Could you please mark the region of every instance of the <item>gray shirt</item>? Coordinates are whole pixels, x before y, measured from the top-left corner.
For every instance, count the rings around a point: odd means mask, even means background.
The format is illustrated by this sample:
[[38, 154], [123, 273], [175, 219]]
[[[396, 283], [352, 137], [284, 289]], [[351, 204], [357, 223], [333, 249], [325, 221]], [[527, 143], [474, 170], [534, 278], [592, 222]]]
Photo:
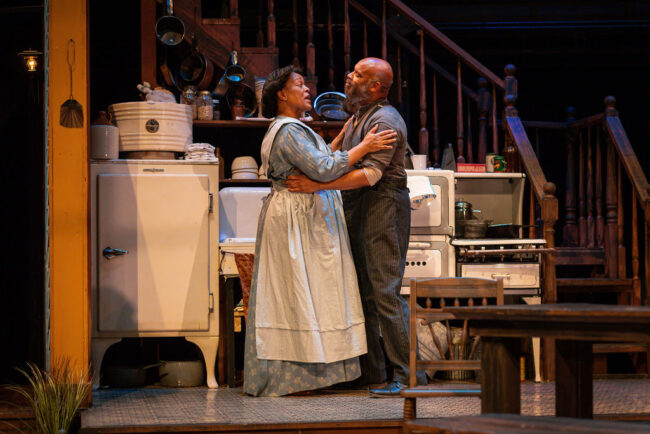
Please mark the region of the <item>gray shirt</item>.
[[399, 113], [386, 99], [382, 99], [359, 109], [353, 122], [348, 127], [345, 133], [342, 149], [348, 151], [357, 145], [375, 125], [380, 125], [377, 132], [391, 129], [397, 131], [397, 139], [392, 148], [367, 154], [352, 167], [356, 169], [375, 168], [382, 172], [382, 179], [397, 178], [405, 178], [406, 174], [404, 166], [404, 159], [407, 140], [407, 130], [403, 119]]

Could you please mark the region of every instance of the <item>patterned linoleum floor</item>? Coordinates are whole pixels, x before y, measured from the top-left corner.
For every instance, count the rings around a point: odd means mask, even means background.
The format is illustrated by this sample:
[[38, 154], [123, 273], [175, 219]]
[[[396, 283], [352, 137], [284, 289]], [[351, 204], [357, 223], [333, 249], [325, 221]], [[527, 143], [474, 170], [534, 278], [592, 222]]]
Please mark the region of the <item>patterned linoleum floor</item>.
[[[148, 425], [298, 423], [370, 420], [402, 420], [403, 398], [372, 398], [364, 391], [328, 391], [314, 395], [266, 398], [254, 398], [242, 394], [241, 389], [209, 389], [205, 388], [179, 389], [148, 388], [144, 389], [110, 389], [95, 391], [93, 395], [93, 408], [82, 413], [82, 428], [91, 428]], [[630, 414], [641, 413], [650, 414], [650, 380], [595, 380], [594, 385], [594, 414]], [[418, 403], [418, 417], [442, 417], [480, 414], [480, 399], [473, 397], [447, 397], [443, 398], [419, 398]], [[521, 397], [522, 413], [530, 415], [554, 415], [554, 383], [539, 384], [523, 383]]]

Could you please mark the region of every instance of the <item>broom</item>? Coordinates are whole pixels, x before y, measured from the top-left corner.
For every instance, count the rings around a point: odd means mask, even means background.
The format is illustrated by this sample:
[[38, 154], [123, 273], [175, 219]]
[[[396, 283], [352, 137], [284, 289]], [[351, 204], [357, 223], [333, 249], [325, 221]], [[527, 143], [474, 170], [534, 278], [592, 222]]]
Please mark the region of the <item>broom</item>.
[[67, 53], [67, 59], [70, 75], [70, 98], [61, 105], [60, 112], [60, 125], [69, 128], [79, 128], [83, 127], [83, 107], [78, 101], [73, 98], [72, 90], [73, 88], [72, 76], [73, 72], [73, 66], [75, 62], [75, 43], [73, 39], [68, 40]]

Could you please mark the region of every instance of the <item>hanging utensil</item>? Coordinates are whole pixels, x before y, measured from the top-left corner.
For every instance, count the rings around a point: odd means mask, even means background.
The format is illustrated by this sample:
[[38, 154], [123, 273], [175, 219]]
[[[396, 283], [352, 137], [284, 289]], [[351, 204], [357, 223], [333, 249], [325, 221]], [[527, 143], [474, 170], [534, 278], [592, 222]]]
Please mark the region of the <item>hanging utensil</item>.
[[83, 128], [83, 108], [81, 104], [73, 98], [73, 66], [76, 60], [75, 43], [73, 39], [69, 39], [67, 46], [67, 60], [70, 76], [70, 98], [61, 105], [60, 112], [60, 125], [67, 128]]
[[173, 4], [172, 0], [167, 0], [166, 4], [167, 6], [167, 15], [161, 17], [157, 20], [155, 28], [157, 37], [165, 46], [176, 46], [183, 40], [185, 32], [185, 25], [181, 19], [173, 15]]

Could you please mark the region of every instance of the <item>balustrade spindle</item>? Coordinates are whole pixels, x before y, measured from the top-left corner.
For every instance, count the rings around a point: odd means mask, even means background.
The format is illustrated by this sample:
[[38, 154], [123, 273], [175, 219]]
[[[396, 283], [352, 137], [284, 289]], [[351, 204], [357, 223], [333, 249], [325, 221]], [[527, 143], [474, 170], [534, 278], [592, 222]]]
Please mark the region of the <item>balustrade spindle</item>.
[[313, 41], [314, 35], [314, 17], [313, 0], [306, 0], [307, 22], [307, 35], [306, 56], [307, 80], [313, 83], [312, 96], [316, 97], [315, 54], [315, 46]]
[[[515, 65], [507, 64], [504, 69], [506, 76], [504, 82], [504, 87], [505, 91], [504, 102], [506, 106], [504, 110], [504, 117], [514, 117], [518, 116], [518, 112], [515, 106], [518, 96], [518, 85], [516, 77], [514, 75], [516, 71]], [[503, 153], [506, 163], [506, 172], [518, 172], [521, 170], [518, 163], [517, 152], [508, 134], [506, 134]]]
[[606, 272], [608, 277], [613, 278], [618, 277], [617, 244], [617, 213], [616, 156], [614, 146], [609, 137], [607, 137], [606, 176], [607, 176], [606, 189], [606, 238], [605, 243], [606, 255]]
[[496, 84], [492, 84], [492, 111], [491, 109], [492, 114], [492, 153], [498, 154], [499, 150], [498, 141], [497, 113], [497, 111]]
[[[567, 134], [567, 159], [565, 188], [565, 223], [563, 229], [564, 246], [577, 246], [579, 238], [578, 235], [578, 229], [576, 217], [576, 197], [575, 174], [575, 154], [576, 130], [570, 127]], [[575, 120], [575, 109], [572, 107], [567, 107], [567, 121], [569, 124]]]
[[403, 96], [401, 81], [402, 81], [402, 75], [401, 68], [402, 70], [401, 61], [401, 50], [399, 45], [397, 45], [396, 50], [396, 81], [395, 79], [396, 87], [397, 106], [401, 113], [402, 112]]
[[267, 20], [267, 46], [271, 48], [275, 48], [276, 44], [276, 23], [274, 13], [274, 0], [268, 0], [268, 10], [269, 14]]
[[601, 131], [598, 127], [596, 130], [596, 158], [595, 167], [596, 165], [595, 176], [596, 181], [595, 190], [596, 223], [595, 221], [596, 231], [596, 247], [604, 247], [605, 239], [605, 223], [602, 210], [602, 183], [603, 179], [602, 172], [602, 161], [601, 138]]
[[238, 16], [238, 0], [230, 0], [229, 4], [230, 6], [230, 14], [231, 18], [237, 18]]
[[350, 34], [351, 30], [350, 26], [349, 7], [349, 0], [344, 0], [344, 59], [345, 75], [347, 76], [351, 71], [351, 36]]
[[[650, 301], [650, 297], [648, 293], [648, 288], [650, 288], [650, 199], [643, 204], [644, 224], [644, 264], [646, 295], [646, 301]], [[647, 195], [650, 196], [650, 184], [646, 188]]]
[[487, 129], [488, 117], [490, 109], [490, 92], [487, 90], [488, 82], [485, 78], [481, 77], [477, 80], [478, 89], [478, 100], [477, 102], [479, 119], [478, 140], [477, 160], [480, 164], [485, 162], [485, 156], [487, 152]]
[[368, 42], [367, 25], [367, 21], [363, 19], [363, 52], [364, 58], [369, 56], [368, 55]]
[[420, 42], [420, 116], [419, 146], [419, 154], [429, 155], [428, 136], [428, 132], [426, 126], [427, 117], [426, 108], [426, 89], [424, 47], [424, 33], [421, 29], [419, 30]]
[[333, 33], [332, 19], [331, 0], [328, 0], [327, 4], [328, 10], [328, 21], [327, 21], [328, 39], [328, 91], [335, 91], [334, 77], [335, 73], [334, 52]]
[[586, 240], [587, 236], [586, 213], [585, 190], [585, 176], [584, 153], [584, 147], [582, 130], [578, 134], [578, 141], [579, 145], [578, 150], [578, 211], [579, 245], [584, 248], [587, 244]]
[[298, 13], [297, 0], [292, 0], [292, 16], [293, 34], [293, 38], [292, 51], [293, 59], [292, 63], [295, 68], [300, 68], [299, 51], [299, 44], [298, 40], [299, 36], [298, 31], [298, 19], [297, 17]]
[[536, 220], [535, 221], [536, 213], [536, 209], [534, 193], [533, 185], [530, 183], [529, 192], [530, 190], [529, 197], [529, 220], [528, 224], [530, 225], [528, 230], [529, 234], [529, 238], [535, 238], [535, 227], [534, 227]]
[[258, 13], [257, 17], [258, 21], [258, 31], [256, 35], [256, 46], [259, 47], [263, 47], [264, 45], [263, 19], [263, 0], [258, 0]]
[[[626, 253], [624, 245], [624, 211], [623, 206], [622, 183], [622, 174], [623, 169], [621, 160], [619, 159], [617, 170], [617, 248], [618, 270], [618, 277], [623, 279], [626, 275]], [[628, 300], [621, 304], [629, 304]]]
[[473, 155], [473, 140], [471, 126], [471, 114], [470, 105], [468, 100], [466, 100], [467, 114], [467, 118], [466, 141], [466, 152], [467, 160], [470, 164], [474, 162]]
[[458, 154], [457, 159], [457, 163], [461, 163], [461, 164], [466, 162], [465, 158], [463, 154], [464, 142], [463, 110], [463, 102], [462, 85], [461, 68], [462, 64], [461, 64], [460, 57], [457, 61], [457, 152]]
[[382, 9], [381, 32], [381, 41], [382, 59], [387, 60], [387, 22], [386, 24], [387, 17], [386, 0], [382, 0]]
[[594, 225], [594, 177], [593, 158], [591, 154], [591, 149], [593, 145], [591, 138], [591, 126], [587, 126], [587, 131], [587, 247], [592, 247], [596, 244], [595, 240]]
[[639, 277], [639, 253], [637, 211], [637, 197], [635, 189], [633, 185], [631, 189], [632, 191], [631, 196], [632, 204], [631, 208], [632, 224], [631, 230], [632, 240], [631, 254], [632, 276], [633, 282], [632, 305], [641, 305], [641, 283]]
[[437, 75], [434, 71], [432, 84], [433, 90], [433, 98], [432, 105], [433, 103], [432, 111], [433, 117], [432, 121], [433, 133], [433, 168], [440, 168], [440, 148], [439, 131], [439, 127], [437, 95]]

